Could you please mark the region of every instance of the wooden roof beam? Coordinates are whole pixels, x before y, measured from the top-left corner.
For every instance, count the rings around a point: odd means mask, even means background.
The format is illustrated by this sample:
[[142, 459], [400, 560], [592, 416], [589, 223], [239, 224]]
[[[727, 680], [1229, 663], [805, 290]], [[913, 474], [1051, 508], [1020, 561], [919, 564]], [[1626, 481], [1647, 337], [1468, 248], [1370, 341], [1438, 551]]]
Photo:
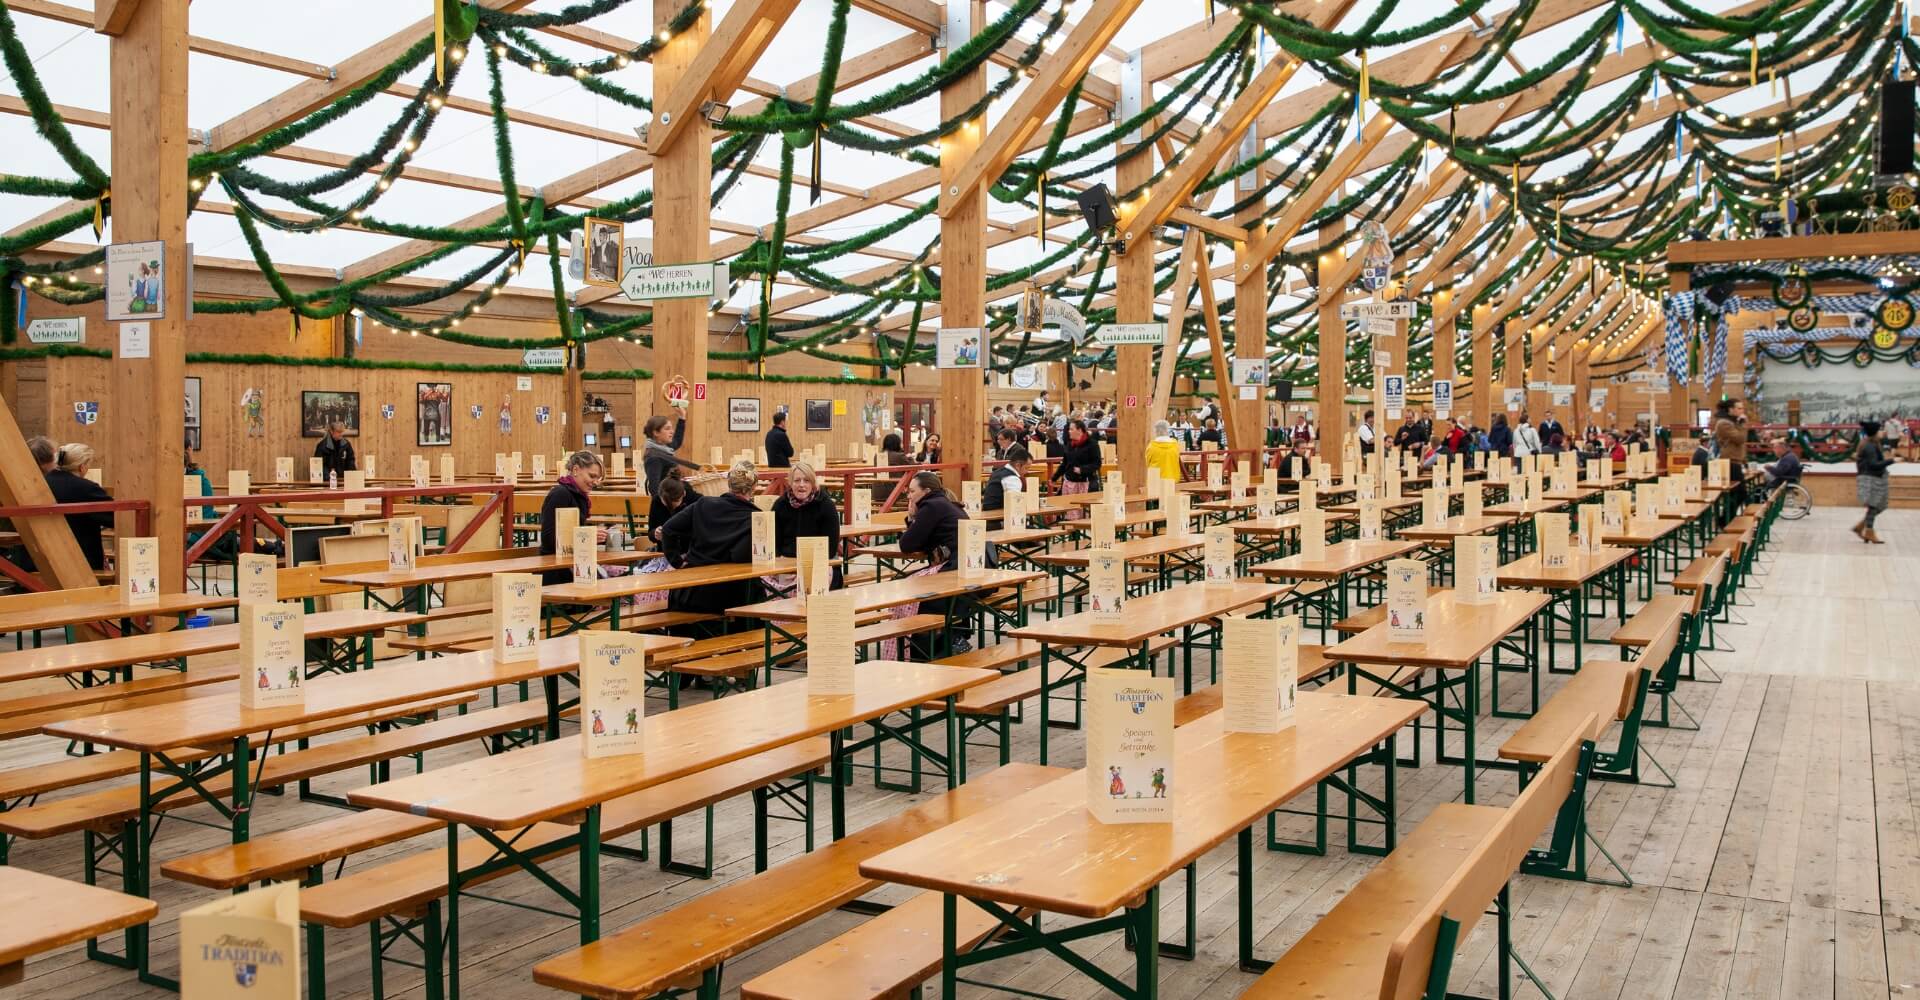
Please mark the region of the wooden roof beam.
[[649, 150], [658, 158], [687, 130], [680, 127], [691, 115], [702, 114], [707, 102], [727, 102], [798, 4], [799, 0], [737, 0], [708, 39], [704, 41], [694, 59], [664, 98], [656, 94], [654, 123], [649, 128]]

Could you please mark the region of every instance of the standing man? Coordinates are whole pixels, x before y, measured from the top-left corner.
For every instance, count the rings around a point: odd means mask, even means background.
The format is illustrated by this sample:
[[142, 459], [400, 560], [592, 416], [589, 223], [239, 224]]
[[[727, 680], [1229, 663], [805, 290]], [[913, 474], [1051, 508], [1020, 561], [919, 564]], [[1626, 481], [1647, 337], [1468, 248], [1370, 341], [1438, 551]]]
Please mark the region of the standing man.
[[1555, 418], [1551, 410], [1545, 412], [1542, 421], [1535, 427], [1540, 439], [1543, 443], [1552, 441], [1556, 434], [1564, 435], [1565, 431], [1561, 424]]
[[1373, 424], [1375, 414], [1373, 410], [1369, 409], [1364, 412], [1362, 420], [1356, 432], [1359, 444], [1360, 452], [1363, 457], [1374, 453], [1376, 446], [1376, 433]]
[[774, 468], [789, 468], [795, 451], [785, 428], [787, 415], [785, 411], [776, 411], [772, 418], [772, 426], [765, 436], [765, 448], [768, 465]]
[[336, 478], [343, 480], [346, 472], [357, 468], [357, 460], [352, 444], [345, 436], [346, 424], [336, 419], [328, 424], [327, 433], [316, 446], [313, 456], [322, 459], [322, 474], [330, 481]]

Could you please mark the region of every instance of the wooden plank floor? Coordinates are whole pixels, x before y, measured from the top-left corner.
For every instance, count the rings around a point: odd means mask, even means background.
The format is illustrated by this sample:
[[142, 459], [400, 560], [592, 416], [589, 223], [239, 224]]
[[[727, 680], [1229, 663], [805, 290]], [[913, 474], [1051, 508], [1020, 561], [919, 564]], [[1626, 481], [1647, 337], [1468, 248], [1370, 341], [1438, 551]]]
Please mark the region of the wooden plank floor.
[[[1517, 946], [1556, 996], [1576, 998], [1845, 998], [1908, 995], [1920, 986], [1920, 659], [1909, 629], [1920, 606], [1920, 513], [1895, 511], [1881, 518], [1885, 546], [1865, 547], [1846, 531], [1854, 512], [1821, 511], [1802, 523], [1782, 522], [1740, 624], [1720, 632], [1725, 651], [1706, 656], [1724, 680], [1684, 686], [1681, 698], [1700, 723], [1699, 731], [1645, 730], [1648, 749], [1680, 780], [1676, 790], [1598, 784], [1591, 796], [1592, 829], [1637, 884], [1626, 890], [1521, 876], [1512, 884]], [[557, 918], [485, 904], [463, 906], [462, 936], [469, 997], [549, 999], [560, 995], [532, 984], [528, 967], [574, 943], [574, 928]], [[1366, 873], [1372, 862], [1335, 849], [1327, 858], [1256, 852], [1256, 936], [1263, 956], [1279, 954]], [[1199, 864], [1197, 961], [1163, 963], [1162, 995], [1172, 1000], [1235, 995], [1251, 978], [1234, 968], [1235, 861], [1230, 843]], [[608, 860], [603, 891], [609, 932], [750, 871], [750, 809], [743, 799], [717, 809], [719, 864], [715, 884], [664, 874], [654, 867]], [[70, 949], [28, 963], [26, 981], [0, 998], [169, 997]], [[1046, 957], [989, 966], [982, 975], [1014, 987], [1076, 998], [1102, 995], [1090, 981]], [[837, 912], [727, 965], [733, 986], [864, 919]], [[1410, 825], [1460, 793], [1459, 770], [1432, 764], [1430, 736], [1425, 767], [1401, 769], [1402, 823]], [[327, 963], [332, 997], [370, 996], [365, 932], [328, 932]], [[163, 971], [174, 965], [175, 913], [212, 896], [158, 880], [154, 950]], [[1463, 945], [1456, 990], [1492, 996], [1497, 972], [1489, 920]], [[78, 837], [15, 846], [14, 863], [71, 879], [81, 873]], [[325, 807], [267, 798], [254, 820], [257, 833], [337, 815]], [[159, 830], [157, 853], [171, 856], [219, 844], [225, 834], [169, 819]], [[859, 787], [849, 797], [853, 827], [896, 813], [916, 797]], [[60, 753], [50, 741], [0, 744], [0, 767], [27, 766]], [[1079, 951], [1115, 972], [1132, 966], [1117, 939], [1080, 942]], [[1163, 935], [1174, 937], [1184, 925], [1184, 885], [1176, 878], [1164, 891]], [[1511, 774], [1487, 773], [1477, 787], [1482, 802], [1505, 803], [1514, 792]], [[420, 997], [418, 972], [394, 967], [386, 978], [389, 996]], [[546, 902], [533, 880], [513, 877], [489, 888], [509, 898]], [[1072, 766], [1081, 760], [1078, 733], [1055, 731], [1055, 760]], [[801, 850], [796, 828], [775, 823], [774, 863]], [[1031, 721], [1015, 732], [1015, 759], [1035, 759]], [[1488, 753], [1516, 723], [1492, 719], [1480, 733]], [[432, 752], [429, 768], [479, 753], [477, 745]], [[367, 853], [356, 867], [420, 847], [416, 842]], [[335, 793], [364, 783], [360, 773], [319, 783]], [[974, 751], [975, 771], [992, 764], [987, 750]], [[1299, 838], [1307, 827], [1294, 820], [1281, 828]], [[1007, 995], [969, 987], [965, 997]]]

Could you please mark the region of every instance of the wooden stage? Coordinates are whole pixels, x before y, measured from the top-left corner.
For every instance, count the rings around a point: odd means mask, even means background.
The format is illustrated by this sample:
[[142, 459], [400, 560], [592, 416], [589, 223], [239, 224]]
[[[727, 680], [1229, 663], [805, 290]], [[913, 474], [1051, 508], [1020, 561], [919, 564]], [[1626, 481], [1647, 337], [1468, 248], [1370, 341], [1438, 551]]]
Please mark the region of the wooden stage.
[[[1645, 744], [1680, 779], [1678, 791], [1598, 783], [1590, 791], [1594, 831], [1639, 884], [1630, 890], [1517, 875], [1513, 885], [1517, 947], [1560, 998], [1883, 998], [1920, 985], [1920, 658], [1909, 639], [1920, 581], [1920, 514], [1893, 510], [1880, 520], [1888, 546], [1865, 547], [1846, 532], [1857, 511], [1823, 508], [1802, 522], [1781, 522], [1749, 592], [1758, 604], [1734, 609], [1750, 623], [1721, 629], [1720, 641], [1738, 651], [1705, 654], [1725, 682], [1683, 684], [1680, 698], [1703, 723], [1699, 732], [1643, 729]], [[561, 997], [531, 981], [532, 964], [576, 945], [575, 926], [558, 918], [475, 903], [462, 912], [464, 982], [489, 1000]], [[1256, 851], [1260, 954], [1280, 953], [1374, 864], [1335, 845], [1327, 858]], [[1200, 862], [1199, 959], [1161, 963], [1163, 998], [1231, 997], [1253, 979], [1234, 968], [1233, 846], [1229, 843]], [[174, 996], [84, 957], [75, 946], [31, 961], [23, 985], [0, 991], [0, 1000]], [[611, 932], [711, 886], [646, 864], [609, 859], [604, 865], [605, 927]], [[729, 989], [865, 919], [838, 911], [727, 964]], [[1425, 766], [1400, 770], [1402, 831], [1461, 793], [1459, 768], [1434, 764], [1428, 735]], [[1011, 986], [1075, 998], [1100, 996], [1092, 982], [1041, 956], [983, 970]], [[751, 872], [749, 804], [743, 795], [716, 810], [717, 884]], [[328, 932], [329, 984], [334, 998], [369, 995], [367, 934]], [[153, 926], [157, 969], [172, 972], [178, 910], [213, 895], [155, 877], [162, 914]], [[82, 872], [78, 837], [16, 844], [15, 864], [76, 880]], [[1454, 989], [1492, 996], [1492, 921], [1484, 921], [1462, 947]], [[919, 797], [875, 791], [864, 773], [849, 794], [850, 828], [891, 815]], [[325, 807], [264, 798], [254, 825], [256, 834], [338, 815]], [[164, 857], [218, 845], [224, 833], [166, 822], [159, 828]], [[1184, 879], [1174, 878], [1162, 890], [1162, 937], [1178, 936], [1185, 920]], [[58, 755], [57, 743], [0, 744], [0, 767], [17, 767]], [[1505, 805], [1516, 791], [1511, 773], [1487, 772], [1476, 788], [1482, 803]], [[1101, 937], [1080, 949], [1109, 970], [1132, 967], [1118, 940]], [[488, 886], [493, 894], [544, 904], [545, 890], [521, 876]], [[1082, 754], [1078, 731], [1054, 731], [1053, 762], [1077, 767]], [[1035, 715], [1015, 728], [1014, 759], [1036, 759]], [[389, 968], [389, 995], [420, 997], [418, 973]], [[774, 865], [801, 850], [789, 824], [775, 824]], [[1481, 747], [1495, 748], [1517, 721], [1486, 719]], [[435, 766], [480, 753], [469, 744], [433, 752]], [[364, 771], [319, 783], [329, 793], [363, 785]], [[355, 856], [356, 865], [390, 858], [402, 845]], [[989, 750], [974, 750], [975, 775], [994, 766]], [[1303, 837], [1307, 824], [1291, 820], [1281, 832]], [[1613, 653], [1595, 643], [1589, 657]]]

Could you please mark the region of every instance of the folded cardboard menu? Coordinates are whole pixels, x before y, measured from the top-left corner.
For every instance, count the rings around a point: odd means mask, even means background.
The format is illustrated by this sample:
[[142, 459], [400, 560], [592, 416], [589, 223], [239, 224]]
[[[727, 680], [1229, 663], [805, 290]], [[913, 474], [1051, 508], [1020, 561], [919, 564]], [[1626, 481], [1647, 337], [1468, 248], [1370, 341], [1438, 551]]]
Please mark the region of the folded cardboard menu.
[[1455, 599], [1459, 604], [1483, 604], [1493, 601], [1497, 591], [1498, 539], [1486, 536], [1456, 536], [1454, 545], [1455, 575]]
[[583, 526], [574, 529], [571, 549], [573, 582], [577, 584], [591, 583], [598, 578], [598, 553], [597, 529], [591, 526]]
[[562, 506], [555, 509], [554, 513], [555, 519], [554, 554], [563, 559], [571, 556], [576, 528], [580, 527], [580, 510], [571, 506]]
[[1233, 472], [1230, 483], [1229, 499], [1236, 502], [1246, 498], [1248, 486], [1248, 476], [1245, 464], [1241, 463]]
[[116, 559], [115, 570], [118, 577], [119, 602], [126, 605], [158, 604], [160, 593], [160, 577], [159, 540], [154, 537], [118, 537], [116, 541]]
[[[438, 482], [443, 485], [451, 485], [455, 483], [456, 477], [456, 469], [455, 460], [452, 455], [444, 455], [439, 458], [438, 467]], [[623, 456], [615, 455], [615, 475], [623, 475], [624, 471], [619, 460]]]
[[1183, 534], [1191, 531], [1192, 521], [1192, 499], [1187, 493], [1175, 493], [1169, 503], [1169, 509], [1165, 529], [1170, 534]]
[[304, 606], [299, 603], [245, 605], [238, 609], [242, 671], [239, 684], [241, 706], [247, 710], [301, 705], [304, 700], [303, 680], [305, 659]]
[[1115, 550], [1096, 550], [1089, 556], [1088, 579], [1091, 620], [1105, 625], [1122, 621], [1125, 601], [1125, 561]]
[[241, 497], [250, 495], [250, 473], [245, 470], [230, 470], [228, 474], [228, 483], [227, 492], [228, 496]]
[[1029, 495], [1024, 492], [1008, 491], [1003, 494], [1002, 527], [1006, 530], [1020, 530], [1028, 527]]
[[293, 481], [295, 465], [292, 456], [283, 456], [275, 458], [275, 482], [281, 484], [291, 483]]
[[538, 630], [541, 604], [540, 593], [540, 577], [532, 574], [494, 574], [492, 578], [493, 642], [494, 659], [498, 662], [519, 662], [538, 658]]
[[1271, 734], [1294, 726], [1300, 620], [1297, 615], [1278, 618], [1255, 618], [1229, 616], [1222, 619], [1222, 643], [1223, 723], [1227, 732]]
[[754, 565], [764, 565], [775, 561], [775, 536], [774, 515], [771, 511], [755, 510], [751, 515], [750, 531], [751, 535], [750, 560]]
[[1426, 563], [1411, 559], [1395, 559], [1385, 563], [1387, 622], [1389, 640], [1396, 643], [1415, 643], [1424, 641], [1428, 600], [1427, 580], [1429, 571]]
[[1203, 545], [1205, 576], [1205, 583], [1209, 586], [1231, 586], [1235, 581], [1235, 542], [1233, 528], [1225, 525], [1216, 525], [1206, 528]]
[[1711, 459], [1708, 464], [1709, 485], [1717, 488], [1728, 486], [1730, 473], [1730, 459]]
[[796, 539], [796, 595], [806, 602], [816, 595], [828, 593], [831, 581], [831, 566], [826, 536], [801, 536]]
[[637, 635], [631, 632], [586, 630], [579, 632], [579, 691], [584, 753], [587, 759], [641, 753], [644, 749], [645, 694], [646, 690], [645, 651]]
[[278, 561], [276, 556], [257, 553], [243, 553], [236, 557], [237, 598], [241, 605], [277, 603], [277, 577]]
[[1115, 544], [1115, 512], [1112, 506], [1102, 503], [1092, 505], [1089, 512], [1091, 520], [1089, 538], [1089, 546], [1096, 549], [1112, 549]]
[[961, 487], [962, 507], [970, 518], [978, 518], [982, 517], [981, 496], [981, 483], [970, 479], [962, 482]]
[[1318, 510], [1319, 485], [1312, 480], [1299, 480], [1297, 498], [1299, 511]]
[[1278, 516], [1281, 506], [1277, 491], [1272, 483], [1263, 482], [1256, 487], [1254, 517], [1261, 518]]
[[1303, 562], [1316, 563], [1325, 559], [1327, 514], [1317, 509], [1304, 509], [1298, 514], [1299, 524], [1298, 532], [1300, 544], [1299, 554]]
[[[302, 991], [300, 934], [299, 883], [286, 881], [219, 898], [180, 913], [178, 924], [179, 952], [179, 995], [197, 1000], [299, 1000]], [[321, 955], [310, 955], [307, 961], [321, 962]]]
[[1365, 497], [1358, 502], [1359, 522], [1358, 538], [1362, 541], [1378, 541], [1383, 538], [1382, 523], [1382, 509], [1385, 501]]
[[969, 518], [959, 521], [957, 526], [958, 558], [958, 567], [963, 576], [977, 575], [987, 569], [986, 522]]
[[[342, 486], [345, 491], [361, 491], [366, 489], [366, 480], [368, 473], [362, 470], [347, 470], [344, 475]], [[367, 498], [358, 498], [345, 501], [344, 509], [349, 512], [363, 513], [370, 512], [374, 509], [375, 500]]]
[[308, 482], [314, 484], [322, 484], [326, 478], [324, 460], [317, 457], [309, 458], [308, 469]]
[[537, 480], [544, 480], [547, 475], [547, 456], [537, 452], [532, 455], [532, 477]]
[[871, 524], [872, 508], [872, 491], [867, 488], [856, 488], [850, 491], [849, 505], [852, 525], [863, 526]]
[[809, 695], [822, 696], [852, 695], [855, 691], [854, 628], [855, 597], [852, 591], [842, 590], [814, 594], [807, 602], [807, 682]]
[[1463, 515], [1470, 519], [1477, 519], [1482, 517], [1484, 513], [1484, 497], [1482, 488], [1479, 483], [1462, 486], [1463, 506]]
[[393, 572], [411, 572], [415, 567], [415, 552], [410, 522], [403, 518], [388, 518], [383, 525], [387, 543], [388, 571]]
[[1446, 523], [1449, 500], [1449, 495], [1442, 487], [1430, 487], [1422, 491], [1422, 525], [1428, 527], [1441, 527]]
[[1568, 517], [1565, 513], [1545, 512], [1535, 515], [1534, 531], [1542, 570], [1565, 570], [1570, 564], [1570, 547]]
[[1685, 468], [1683, 485], [1685, 499], [1689, 501], [1699, 501], [1702, 497], [1702, 470], [1697, 464]]
[[410, 455], [409, 469], [410, 481], [415, 488], [424, 488], [430, 484], [431, 467], [425, 458], [419, 455]]
[[[610, 475], [616, 478], [620, 478], [626, 476], [626, 453], [615, 450], [610, 457]], [[449, 461], [451, 457], [442, 457], [443, 474], [450, 468]]]
[[1593, 504], [1584, 504], [1578, 508], [1578, 527], [1580, 546], [1583, 551], [1592, 552], [1602, 547], [1601, 506]]
[[[1206, 484], [1209, 489], [1217, 489], [1222, 485], [1223, 469], [1223, 463], [1207, 462], [1203, 462], [1206, 468]], [[1205, 446], [1212, 442], [1204, 442], [1202, 450], [1205, 452], [1211, 450]]]
[[1159, 678], [1146, 671], [1125, 669], [1095, 669], [1086, 673], [1087, 722], [1086, 731], [1086, 799], [1090, 813], [1102, 823], [1172, 822], [1173, 815], [1174, 742], [1173, 703], [1176, 694], [1172, 677]]

